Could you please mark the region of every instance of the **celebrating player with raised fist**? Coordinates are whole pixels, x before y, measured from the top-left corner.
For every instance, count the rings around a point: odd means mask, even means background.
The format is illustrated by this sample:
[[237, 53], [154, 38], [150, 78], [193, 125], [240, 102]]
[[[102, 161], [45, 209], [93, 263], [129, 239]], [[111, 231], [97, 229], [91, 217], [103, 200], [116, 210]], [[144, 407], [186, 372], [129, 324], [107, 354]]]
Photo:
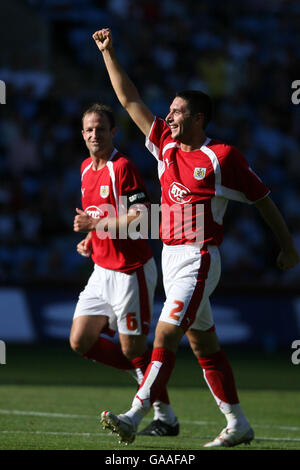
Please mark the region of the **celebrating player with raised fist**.
[[[162, 389], [166, 387], [175, 363], [176, 352], [181, 338], [185, 334], [204, 374], [206, 382], [227, 422], [226, 426], [214, 440], [205, 444], [206, 447], [232, 446], [253, 441], [254, 433], [240, 405], [232, 370], [225, 354], [221, 349], [216, 332], [209, 298], [218, 283], [220, 275], [220, 257], [218, 247], [223, 241], [223, 220], [228, 201], [232, 200], [254, 205], [273, 232], [281, 248], [277, 261], [279, 269], [290, 269], [300, 261], [288, 228], [278, 209], [269, 196], [270, 191], [250, 167], [246, 159], [237, 148], [207, 136], [205, 129], [212, 116], [212, 103], [210, 97], [201, 91], [185, 90], [175, 96], [165, 119], [155, 117], [142, 100], [134, 84], [120, 65], [113, 47], [111, 31], [106, 28], [94, 33], [93, 38], [101, 52], [114, 90], [119, 100], [146, 138], [146, 146], [156, 159], [162, 194], [161, 198], [162, 206], [180, 212], [181, 208], [191, 207], [190, 217], [185, 219], [182, 234], [189, 227], [194, 229], [195, 239], [186, 236], [178, 237], [178, 227], [168, 227], [169, 220], [162, 209], [161, 230], [163, 244], [162, 265], [166, 298], [157, 326], [151, 361], [145, 373], [144, 378], [133, 400], [131, 408], [125, 413], [117, 416], [107, 410], [102, 413], [103, 425], [118, 433], [128, 443], [133, 441], [141, 420], [148, 412]], [[197, 212], [201, 214], [201, 218], [197, 220]]]

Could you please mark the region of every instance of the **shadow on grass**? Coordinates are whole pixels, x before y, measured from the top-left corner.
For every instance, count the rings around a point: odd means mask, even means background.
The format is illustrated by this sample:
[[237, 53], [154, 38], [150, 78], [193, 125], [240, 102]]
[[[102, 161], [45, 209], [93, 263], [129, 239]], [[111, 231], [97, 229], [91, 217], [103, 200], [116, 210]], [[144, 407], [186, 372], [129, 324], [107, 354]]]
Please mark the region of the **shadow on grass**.
[[[7, 352], [6, 365], [0, 365], [0, 384], [23, 385], [35, 384], [44, 385], [52, 385], [109, 386], [132, 386], [132, 377], [126, 373], [92, 361], [87, 360], [75, 354], [66, 343], [50, 343], [44, 344], [23, 345], [7, 344]], [[239, 389], [282, 390], [300, 390], [300, 365], [297, 367], [291, 363], [291, 351], [276, 352], [269, 354], [260, 351], [225, 349], [231, 363]], [[177, 354], [176, 364], [169, 383], [169, 387], [183, 388], [187, 387], [206, 388], [201, 369], [191, 351], [181, 347]]]

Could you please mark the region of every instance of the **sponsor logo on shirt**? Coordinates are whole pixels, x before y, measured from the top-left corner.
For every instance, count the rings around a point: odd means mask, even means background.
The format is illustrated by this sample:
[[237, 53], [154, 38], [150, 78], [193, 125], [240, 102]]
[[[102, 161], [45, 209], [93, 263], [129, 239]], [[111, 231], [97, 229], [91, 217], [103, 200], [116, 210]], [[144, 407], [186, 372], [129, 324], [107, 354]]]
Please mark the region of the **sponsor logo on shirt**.
[[182, 204], [187, 203], [192, 199], [191, 192], [190, 190], [180, 183], [176, 182], [174, 182], [170, 185], [169, 190], [169, 196], [172, 201], [176, 203]]
[[85, 211], [88, 215], [96, 219], [97, 219], [104, 216], [104, 213], [99, 207], [95, 206], [90, 206], [86, 208]]
[[144, 197], [146, 196], [144, 192], [140, 192], [138, 193], [137, 193], [133, 195], [129, 196], [129, 202], [131, 202], [131, 203], [139, 200], [140, 199], [146, 198]]
[[193, 175], [196, 180], [201, 180], [205, 178], [206, 172], [206, 168], [201, 168], [198, 167], [194, 168], [194, 175]]
[[107, 198], [109, 194], [109, 186], [107, 185], [103, 185], [105, 186], [100, 186], [100, 196], [103, 198]]

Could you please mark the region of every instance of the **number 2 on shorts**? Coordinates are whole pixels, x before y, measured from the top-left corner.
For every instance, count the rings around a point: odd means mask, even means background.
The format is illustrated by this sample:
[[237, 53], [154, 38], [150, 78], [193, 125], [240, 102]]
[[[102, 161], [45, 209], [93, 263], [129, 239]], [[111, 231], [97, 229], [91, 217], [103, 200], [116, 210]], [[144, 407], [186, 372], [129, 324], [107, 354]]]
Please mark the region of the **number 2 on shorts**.
[[170, 311], [169, 318], [173, 319], [176, 321], [178, 321], [180, 319], [180, 315], [177, 314], [182, 311], [184, 306], [184, 302], [177, 300], [175, 300], [174, 303], [175, 304], [178, 306], [174, 308]]

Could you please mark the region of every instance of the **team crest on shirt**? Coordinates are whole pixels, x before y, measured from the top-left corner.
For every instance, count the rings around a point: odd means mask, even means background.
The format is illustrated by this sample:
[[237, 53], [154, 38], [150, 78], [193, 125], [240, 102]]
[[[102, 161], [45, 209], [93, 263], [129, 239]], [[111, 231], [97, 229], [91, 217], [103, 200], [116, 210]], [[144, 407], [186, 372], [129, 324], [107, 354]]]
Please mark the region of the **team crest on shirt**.
[[206, 168], [201, 168], [197, 167], [195, 168], [194, 169], [194, 173], [193, 175], [196, 180], [200, 180], [204, 179], [204, 178], [206, 174]]
[[109, 194], [109, 186], [107, 185], [102, 185], [104, 186], [100, 186], [100, 196], [103, 198], [107, 198]]

